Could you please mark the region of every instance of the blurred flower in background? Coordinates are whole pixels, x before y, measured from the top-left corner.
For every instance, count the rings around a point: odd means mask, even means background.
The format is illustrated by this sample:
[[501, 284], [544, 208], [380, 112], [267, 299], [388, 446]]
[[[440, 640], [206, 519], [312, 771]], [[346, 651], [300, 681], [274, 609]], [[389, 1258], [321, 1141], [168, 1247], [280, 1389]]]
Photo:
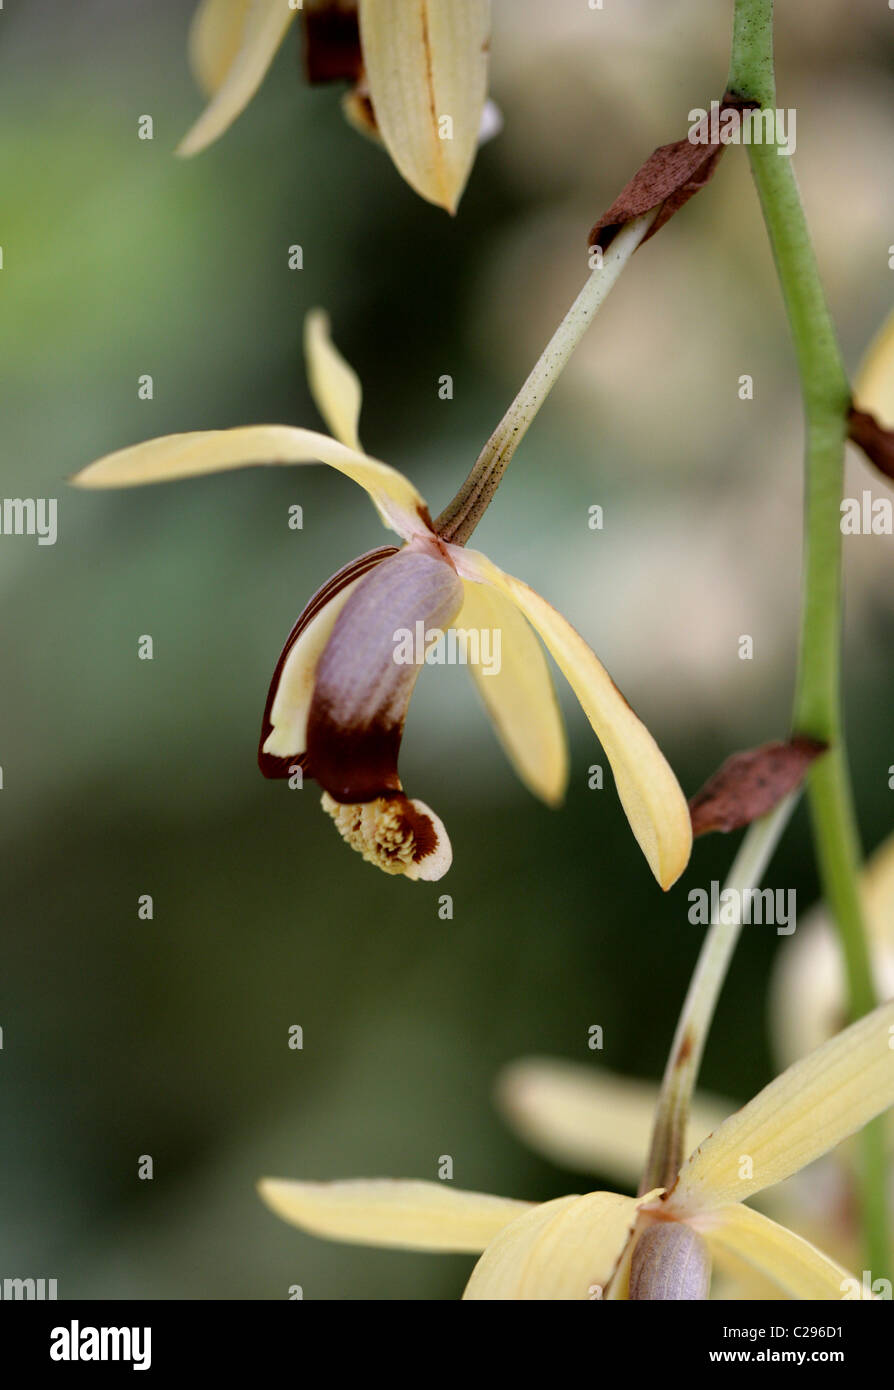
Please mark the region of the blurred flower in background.
[[308, 0], [306, 5], [285, 0], [201, 0], [189, 34], [189, 56], [198, 84], [212, 100], [179, 146], [180, 155], [193, 155], [206, 148], [228, 128], [254, 96], [293, 20], [301, 14], [307, 75], [311, 82], [340, 81], [353, 84], [342, 104], [348, 119], [364, 133], [381, 140], [403, 177], [422, 196], [454, 213], [470, 172], [482, 127], [487, 93], [487, 60], [490, 36], [490, 0], [428, 0], [410, 6], [400, 0]]
[[[781, 1074], [742, 1109], [729, 1116], [691, 1152], [668, 1192], [660, 1188], [630, 1198], [610, 1191], [567, 1196], [537, 1206], [444, 1187], [438, 1183], [362, 1181], [326, 1184], [264, 1178], [258, 1186], [262, 1199], [284, 1220], [314, 1234], [341, 1240], [439, 1250], [470, 1249], [482, 1252], [462, 1297], [476, 1300], [705, 1299], [714, 1263], [734, 1276], [742, 1268], [793, 1298], [831, 1300], [860, 1296], [861, 1282], [829, 1256], [782, 1225], [745, 1204], [746, 1199], [800, 1171], [894, 1103], [894, 1061], [889, 1044], [894, 1015], [894, 1001], [873, 1011]], [[861, 1295], [883, 1293], [882, 1279]], [[558, 1114], [555, 1092], [546, 1102]], [[567, 1133], [567, 1114], [559, 1121]]]

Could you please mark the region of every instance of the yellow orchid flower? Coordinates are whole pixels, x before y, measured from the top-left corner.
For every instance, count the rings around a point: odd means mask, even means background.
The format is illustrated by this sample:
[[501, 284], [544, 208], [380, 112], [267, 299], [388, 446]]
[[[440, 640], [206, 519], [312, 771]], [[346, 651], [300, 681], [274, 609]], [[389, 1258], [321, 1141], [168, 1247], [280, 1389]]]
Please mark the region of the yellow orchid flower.
[[[178, 148], [179, 155], [192, 155], [206, 148], [232, 124], [258, 89], [291, 23], [302, 13], [306, 29], [309, 74], [312, 80], [348, 79], [356, 84], [343, 105], [351, 123], [380, 138], [402, 176], [423, 198], [454, 213], [470, 173], [480, 133], [490, 134], [485, 116], [491, 0], [427, 0], [409, 5], [405, 0], [305, 0], [304, 7], [293, 0], [201, 0], [190, 31], [189, 56], [198, 82], [211, 101]], [[314, 61], [317, 41], [324, 51], [321, 60]]]
[[[637, 1186], [649, 1152], [660, 1088], [656, 1083], [618, 1075], [604, 1068], [565, 1060], [533, 1057], [521, 1059], [506, 1066], [498, 1077], [494, 1096], [499, 1110], [524, 1143], [559, 1166], [610, 1177], [626, 1185]], [[769, 1299], [782, 1297], [777, 1287], [727, 1256], [721, 1278], [712, 1280], [711, 1298]], [[731, 1101], [704, 1093], [695, 1093], [689, 1114], [687, 1153], [721, 1124], [734, 1107]], [[789, 1219], [792, 1204], [778, 1200], [766, 1204], [771, 1215], [803, 1234], [796, 1221]]]
[[[397, 768], [403, 726], [414, 685], [433, 640], [450, 628], [458, 637], [500, 633], [501, 665], [486, 667], [471, 640], [464, 643], [469, 666], [506, 752], [525, 785], [550, 806], [561, 801], [569, 774], [564, 730], [541, 640], [569, 681], [611, 764], [622, 806], [657, 881], [667, 889], [685, 868], [691, 849], [691, 826], [686, 799], [658, 747], [580, 634], [538, 594], [435, 526], [423, 499], [403, 474], [362, 452], [358, 434], [361, 392], [357, 376], [332, 345], [325, 316], [317, 311], [307, 316], [305, 342], [311, 390], [333, 436], [293, 427], [264, 425], [167, 436], [115, 452], [86, 467], [73, 481], [84, 488], [119, 487], [189, 477], [250, 465], [324, 462], [359, 483], [370, 495], [385, 525], [399, 534], [404, 546], [379, 548], [346, 565], [314, 595], [291, 632], [275, 670], [264, 715], [258, 761], [267, 777], [288, 777], [298, 766], [324, 788], [323, 803], [347, 842], [384, 871], [416, 879], [439, 879], [451, 865], [451, 849], [443, 824], [427, 805], [405, 797]], [[420, 632], [423, 640], [412, 661], [398, 659], [397, 637]]]
[[463, 1297], [476, 1300], [681, 1299], [707, 1296], [712, 1261], [751, 1268], [793, 1298], [829, 1300], [873, 1295], [841, 1266], [788, 1229], [744, 1204], [747, 1199], [807, 1166], [894, 1103], [894, 1002], [877, 1008], [779, 1076], [691, 1152], [670, 1191], [656, 1189], [634, 1198], [607, 1191], [564, 1197], [537, 1205], [445, 1188], [443, 1184], [394, 1181], [313, 1183], [264, 1178], [258, 1190], [275, 1214], [309, 1232], [339, 1240], [416, 1249], [481, 1251]]

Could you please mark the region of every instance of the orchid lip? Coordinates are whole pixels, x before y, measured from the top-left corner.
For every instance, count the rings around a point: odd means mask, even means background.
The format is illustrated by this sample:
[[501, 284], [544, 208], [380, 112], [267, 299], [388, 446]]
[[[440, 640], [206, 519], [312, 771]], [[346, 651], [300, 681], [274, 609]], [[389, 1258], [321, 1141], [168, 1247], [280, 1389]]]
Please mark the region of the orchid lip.
[[274, 704], [286, 664], [298, 641], [313, 621], [350, 584], [354, 583], [387, 558], [398, 553], [397, 547], [385, 546], [366, 553], [346, 565], [321, 586], [307, 603], [288, 636], [278, 660], [271, 680], [265, 705], [258, 751], [258, 761], [261, 772], [266, 778], [281, 779], [289, 777], [291, 767], [304, 764], [305, 748], [297, 748], [290, 755], [275, 755], [266, 748], [274, 729], [272, 715]]
[[413, 545], [389, 557], [366, 574], [345, 603], [318, 663], [307, 724], [307, 770], [337, 802], [362, 803], [402, 791], [397, 765], [405, 718], [421, 667], [402, 664], [394, 661], [394, 631], [423, 620], [429, 628], [447, 629], [461, 608], [463, 587], [452, 565], [441, 554]]
[[452, 864], [452, 849], [444, 824], [425, 803], [407, 798], [402, 792], [363, 803], [351, 804], [340, 803], [324, 791], [321, 806], [331, 817], [345, 841], [366, 860], [389, 874], [431, 881], [440, 879]]

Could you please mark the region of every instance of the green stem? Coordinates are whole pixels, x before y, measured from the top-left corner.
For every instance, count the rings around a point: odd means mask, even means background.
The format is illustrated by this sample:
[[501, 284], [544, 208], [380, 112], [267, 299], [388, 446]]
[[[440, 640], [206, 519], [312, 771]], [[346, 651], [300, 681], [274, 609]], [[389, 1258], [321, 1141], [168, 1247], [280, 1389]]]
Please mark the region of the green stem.
[[466, 543], [492, 500], [512, 456], [602, 304], [657, 215], [657, 208], [626, 223], [601, 256], [601, 263], [593, 270], [504, 416], [490, 437], [462, 487], [434, 524], [437, 534], [445, 541], [461, 545]]
[[[842, 607], [840, 506], [850, 389], [823, 289], [791, 162], [774, 144], [752, 143], [749, 154], [794, 341], [806, 418], [805, 558], [799, 672], [793, 718], [795, 731], [827, 742], [831, 751], [815, 763], [807, 783], [818, 864], [824, 892], [837, 924], [844, 958], [850, 1014], [857, 1018], [875, 1006], [876, 996], [863, 921], [858, 879], [861, 856], [847, 760], [842, 738], [840, 650]], [[773, 0], [736, 0], [729, 89], [735, 95], [770, 109], [776, 108], [773, 50]], [[884, 1179], [882, 1125], [878, 1120], [864, 1131], [861, 1199], [867, 1259], [875, 1277], [884, 1276], [889, 1262], [889, 1226]]]
[[721, 896], [721, 901], [733, 904], [726, 921], [715, 915], [704, 941], [682, 1009], [666, 1067], [657, 1106], [649, 1156], [640, 1190], [641, 1194], [657, 1187], [671, 1188], [687, 1154], [686, 1136], [691, 1100], [710, 1026], [742, 925], [742, 909], [747, 891], [757, 888], [798, 799], [794, 793], [782, 801], [771, 813], [750, 825], [724, 885], [723, 894], [734, 894], [733, 898]]

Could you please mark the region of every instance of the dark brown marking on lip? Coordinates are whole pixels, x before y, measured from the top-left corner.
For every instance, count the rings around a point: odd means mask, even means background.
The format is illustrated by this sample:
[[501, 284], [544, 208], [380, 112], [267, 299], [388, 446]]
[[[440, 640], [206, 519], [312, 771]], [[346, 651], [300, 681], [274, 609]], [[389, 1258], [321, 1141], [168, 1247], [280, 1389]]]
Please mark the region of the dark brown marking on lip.
[[336, 801], [349, 804], [366, 802], [400, 793], [401, 787], [397, 767], [404, 722], [390, 723], [380, 719], [372, 719], [365, 723], [347, 724], [340, 718], [333, 702], [319, 700], [315, 695], [308, 724], [309, 772]]
[[402, 819], [412, 833], [414, 840], [413, 862], [417, 864], [435, 850], [438, 844], [438, 837], [431, 820], [427, 815], [418, 811], [408, 799], [403, 797]]
[[329, 579], [310, 599], [292, 629], [279, 657], [269, 687], [263, 717], [258, 752], [259, 767], [265, 778], [284, 779], [291, 775], [290, 769], [297, 765], [306, 770], [306, 754], [302, 751], [290, 757], [278, 757], [264, 752], [264, 745], [272, 730], [270, 714], [284, 665], [297, 640], [323, 608], [348, 585], [368, 572], [382, 561], [398, 552], [398, 547], [389, 546], [378, 548], [352, 561]]

